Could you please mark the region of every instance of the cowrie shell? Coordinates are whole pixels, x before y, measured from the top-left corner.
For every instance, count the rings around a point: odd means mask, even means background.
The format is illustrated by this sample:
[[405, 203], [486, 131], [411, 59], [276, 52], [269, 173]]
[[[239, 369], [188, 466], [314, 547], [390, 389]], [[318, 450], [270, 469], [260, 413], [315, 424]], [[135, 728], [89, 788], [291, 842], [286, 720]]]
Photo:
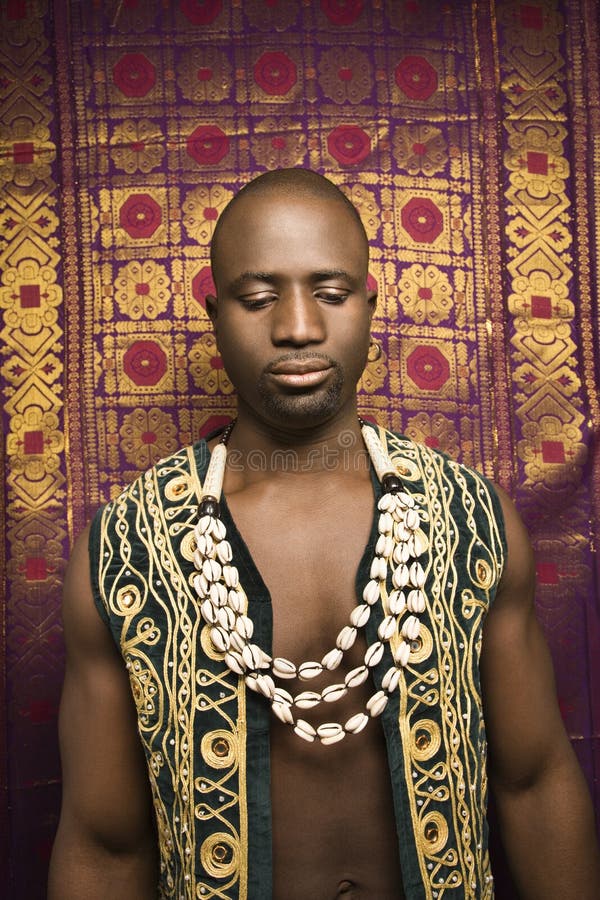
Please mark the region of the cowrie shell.
[[209, 582], [201, 572], [198, 572], [194, 577], [193, 581], [194, 587], [196, 591], [201, 598], [205, 597], [209, 591]]
[[399, 502], [403, 506], [408, 509], [414, 508], [415, 502], [413, 496], [404, 491], [401, 491], [396, 494], [396, 496]]
[[423, 613], [426, 607], [425, 597], [421, 589], [414, 589], [409, 592], [407, 600], [408, 609], [414, 613]]
[[401, 630], [404, 637], [409, 641], [414, 640], [418, 637], [420, 629], [420, 624], [419, 619], [411, 615], [403, 622]]
[[374, 580], [370, 580], [366, 585], [363, 591], [363, 599], [367, 604], [372, 605], [378, 601], [380, 596], [380, 588], [378, 583]]
[[284, 689], [276, 685], [274, 692], [273, 698], [275, 702], [291, 705], [294, 699], [290, 693]]
[[235, 629], [241, 637], [246, 640], [250, 640], [252, 636], [254, 628], [252, 620], [245, 615], [239, 615], [235, 623]]
[[388, 600], [388, 604], [391, 614], [398, 617], [404, 610], [406, 606], [406, 598], [403, 591], [395, 590], [390, 593]]
[[222, 569], [220, 564], [215, 560], [206, 558], [202, 565], [202, 574], [204, 575], [208, 582], [218, 581], [221, 576]]
[[260, 667], [262, 655], [262, 652], [258, 646], [254, 644], [246, 644], [243, 649], [242, 653], [242, 657], [248, 668], [252, 670], [256, 670]]
[[257, 685], [259, 692], [263, 694], [267, 699], [271, 700], [273, 697], [275, 689], [275, 684], [271, 676], [260, 673], [257, 677]]
[[348, 672], [345, 677], [345, 685], [349, 688], [355, 687], [365, 682], [369, 674], [369, 669], [364, 665], [356, 667]]
[[402, 521], [394, 523], [394, 537], [396, 541], [404, 541], [408, 539], [410, 535], [410, 531], [406, 526], [406, 524]]
[[221, 564], [225, 564], [229, 563], [232, 559], [232, 550], [231, 546], [229, 542], [223, 539], [216, 547], [216, 554], [217, 558]]
[[371, 667], [377, 666], [383, 657], [384, 649], [384, 644], [379, 641], [377, 641], [370, 646], [366, 651], [364, 657], [364, 662], [366, 666]]
[[211, 532], [216, 541], [222, 541], [226, 536], [226, 529], [224, 523], [219, 519], [210, 517], [212, 518], [211, 528]]
[[215, 608], [208, 598], [201, 603], [200, 608], [201, 614], [205, 622], [211, 624], [215, 624], [217, 620], [217, 612]]
[[298, 677], [302, 680], [309, 680], [321, 674], [323, 670], [322, 664], [320, 662], [312, 661], [305, 661], [298, 668]]
[[415, 560], [412, 564], [410, 568], [410, 581], [415, 587], [422, 588], [425, 583], [425, 573], [423, 568], [419, 562]]
[[395, 588], [402, 589], [409, 583], [410, 576], [408, 567], [404, 564], [402, 564], [397, 567], [392, 576], [392, 581]]
[[371, 563], [370, 574], [371, 579], [383, 581], [387, 576], [387, 564], [384, 558], [376, 556], [373, 559]]
[[385, 674], [382, 680], [382, 688], [392, 694], [397, 688], [400, 677], [400, 670], [394, 666], [391, 666]]
[[285, 724], [293, 724], [293, 716], [289, 705], [277, 702], [272, 702], [271, 707], [274, 714]]
[[332, 684], [325, 687], [321, 693], [321, 698], [326, 702], [335, 702], [347, 694], [347, 688], [345, 684]]
[[297, 672], [295, 664], [285, 658], [277, 657], [273, 661], [272, 668], [273, 672], [277, 677], [285, 679], [294, 678], [296, 677]]
[[245, 683], [248, 688], [254, 692], [258, 692], [258, 676], [255, 672], [251, 672], [245, 676]]
[[392, 615], [388, 615], [383, 618], [378, 627], [378, 635], [381, 641], [389, 641], [396, 630], [396, 618]]
[[402, 641], [395, 650], [394, 657], [397, 664], [405, 668], [409, 660], [410, 652], [410, 645], [404, 641]]
[[395, 545], [393, 552], [393, 561], [397, 564], [406, 563], [411, 556], [407, 542], [403, 542]]
[[339, 665], [343, 658], [343, 651], [336, 647], [329, 651], [325, 655], [321, 661], [322, 666], [328, 670], [331, 671], [335, 670]]
[[379, 716], [385, 708], [388, 702], [388, 698], [384, 692], [385, 691], [380, 690], [370, 698], [366, 705], [371, 717]]
[[422, 555], [428, 549], [429, 545], [429, 541], [425, 533], [420, 528], [415, 531], [413, 536], [414, 544], [414, 555], [418, 557]]
[[246, 668], [244, 664], [240, 653], [239, 653], [231, 649], [225, 654], [224, 660], [229, 669], [236, 674], [243, 675]]
[[357, 628], [362, 628], [370, 618], [371, 608], [368, 604], [360, 604], [354, 608], [350, 614], [350, 620], [353, 626]]
[[195, 535], [197, 551], [202, 557], [210, 556], [214, 551], [214, 543], [209, 534], [198, 533], [198, 529], [195, 529]]
[[382, 543], [382, 548], [378, 551], [376, 548], [376, 552], [381, 556], [386, 558], [386, 561], [392, 555], [394, 547], [394, 541], [392, 535], [380, 535], [379, 541], [383, 542]]
[[378, 529], [380, 534], [386, 534], [392, 532], [393, 526], [393, 520], [392, 515], [388, 512], [384, 512], [379, 516], [378, 525]]
[[218, 626], [213, 626], [210, 631], [210, 637], [214, 648], [219, 652], [224, 652], [228, 650], [230, 645], [229, 636], [224, 629]]
[[350, 649], [355, 642], [357, 634], [357, 629], [352, 626], [344, 626], [341, 630], [336, 641], [336, 646], [344, 652]]
[[418, 528], [420, 524], [420, 515], [418, 510], [414, 508], [411, 508], [406, 511], [405, 519], [405, 523], [408, 529], [412, 531]]
[[243, 595], [241, 592], [231, 589], [228, 593], [228, 604], [233, 611], [239, 613], [243, 612], [245, 604]]
[[246, 641], [237, 631], [233, 630], [230, 634], [230, 646], [241, 654], [243, 650], [246, 645]]
[[298, 694], [294, 698], [294, 706], [296, 706], [300, 709], [311, 709], [321, 702], [321, 695], [314, 691], [302, 691], [302, 693]]
[[202, 535], [207, 533], [211, 531], [213, 520], [213, 516], [205, 515], [200, 518], [197, 523], [195, 530], [197, 534]]
[[223, 578], [227, 587], [230, 588], [236, 588], [239, 584], [239, 574], [237, 568], [234, 566], [228, 565], [224, 565], [222, 571]]
[[225, 631], [230, 632], [235, 627], [236, 619], [235, 613], [228, 607], [220, 607], [217, 611], [217, 622]]
[[228, 597], [227, 587], [219, 582], [213, 582], [209, 588], [209, 595], [211, 600], [215, 606], [223, 606], [227, 603]]
[[383, 512], [390, 510], [395, 503], [395, 495], [388, 493], [384, 493], [381, 497], [378, 502], [378, 509]]
[[294, 732], [300, 737], [309, 742], [314, 742], [316, 735], [316, 731], [311, 724], [302, 719], [298, 719], [294, 728]]
[[[272, 661], [272, 658], [265, 652], [260, 648], [256, 647], [260, 656], [259, 668], [269, 668]], [[250, 646], [256, 646], [255, 644]]]
[[323, 744], [327, 745], [335, 743], [342, 739], [345, 735], [343, 728], [339, 723], [324, 723], [317, 727], [317, 734]]
[[349, 718], [344, 727], [347, 732], [356, 734], [363, 730], [370, 718], [364, 713], [360, 712]]

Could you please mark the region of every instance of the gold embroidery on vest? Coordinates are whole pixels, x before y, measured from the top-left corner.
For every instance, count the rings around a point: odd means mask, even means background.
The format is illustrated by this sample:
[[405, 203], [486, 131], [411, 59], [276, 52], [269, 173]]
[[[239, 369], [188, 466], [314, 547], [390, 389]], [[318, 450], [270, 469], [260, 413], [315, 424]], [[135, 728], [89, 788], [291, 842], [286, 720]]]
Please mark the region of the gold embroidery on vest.
[[[459, 564], [455, 564], [456, 551], [467, 552], [466, 567], [476, 585], [488, 588], [488, 568], [484, 585], [476, 573], [484, 574], [484, 567], [475, 568], [476, 562], [483, 562], [494, 575], [489, 587], [499, 579], [495, 559], [501, 560], [502, 549], [490, 494], [476, 476], [463, 477], [463, 469], [426, 449], [388, 434], [388, 448], [393, 458], [410, 458], [423, 481], [430, 526], [432, 557], [428, 573], [430, 621], [427, 631], [432, 645], [405, 671], [405, 691], [401, 683], [399, 725], [404, 747], [405, 773], [419, 865], [427, 899], [442, 896], [491, 898], [493, 894], [488, 855], [482, 852], [486, 788], [484, 735], [479, 683], [473, 680], [481, 645], [481, 625], [490, 597], [477, 598], [472, 590], [459, 591]], [[474, 516], [476, 499], [483, 509], [483, 528], [478, 529]], [[433, 654], [433, 667], [423, 672], [419, 665]], [[479, 531], [485, 535], [488, 524], [491, 546], [484, 547]], [[460, 532], [452, 509], [459, 500]], [[440, 713], [439, 726], [426, 712]]]

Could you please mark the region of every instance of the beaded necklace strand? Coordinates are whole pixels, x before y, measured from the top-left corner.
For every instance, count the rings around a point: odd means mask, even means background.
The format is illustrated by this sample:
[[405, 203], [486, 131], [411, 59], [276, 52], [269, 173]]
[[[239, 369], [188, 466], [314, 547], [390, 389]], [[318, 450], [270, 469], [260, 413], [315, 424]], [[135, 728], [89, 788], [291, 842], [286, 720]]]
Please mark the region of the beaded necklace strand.
[[[333, 647], [318, 661], [306, 661], [297, 665], [284, 657], [272, 658], [252, 640], [254, 625], [247, 613], [247, 600], [241, 584], [219, 507], [227, 455], [227, 443], [235, 422], [230, 424], [213, 450], [203, 487], [195, 533], [194, 563], [197, 570], [193, 583], [199, 598], [201, 615], [209, 627], [212, 647], [220, 654], [231, 672], [244, 678], [246, 687], [267, 697], [274, 714], [303, 740], [330, 745], [363, 730], [370, 718], [381, 715], [398, 684], [402, 670], [409, 662], [412, 644], [420, 634], [420, 618], [426, 607], [424, 591], [425, 573], [419, 559], [429, 548], [429, 540], [421, 528], [421, 512], [414, 498], [402, 490], [401, 477], [374, 430], [359, 419], [364, 442], [383, 490], [378, 506], [378, 538], [370, 568], [370, 577], [363, 591], [361, 603], [353, 608], [347, 625], [340, 630]], [[385, 673], [380, 689], [367, 700], [365, 710], [352, 715], [345, 723], [327, 722], [315, 727], [294, 713], [339, 700], [352, 688], [365, 683], [371, 670], [381, 662], [385, 647], [394, 638], [400, 638], [392, 652], [394, 663]], [[359, 629], [366, 627], [373, 605], [382, 602], [384, 614], [377, 631], [377, 638], [366, 650], [362, 664], [348, 671], [343, 682], [328, 685], [320, 692], [308, 690], [293, 695], [274, 681], [298, 678], [306, 683], [326, 670], [333, 671], [339, 667], [346, 652], [354, 645]], [[393, 588], [383, 604], [389, 570]]]

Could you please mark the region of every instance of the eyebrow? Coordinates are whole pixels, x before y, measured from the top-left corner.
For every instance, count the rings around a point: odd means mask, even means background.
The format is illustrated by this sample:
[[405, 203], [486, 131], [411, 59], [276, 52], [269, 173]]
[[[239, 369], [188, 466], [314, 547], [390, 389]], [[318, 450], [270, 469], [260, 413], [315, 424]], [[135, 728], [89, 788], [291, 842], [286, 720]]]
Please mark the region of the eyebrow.
[[259, 281], [273, 284], [276, 280], [276, 276], [270, 273], [253, 271], [245, 271], [235, 278], [229, 285], [229, 290], [233, 292], [237, 291], [250, 281]]
[[[260, 281], [271, 285], [277, 282], [278, 276], [273, 273], [254, 271], [245, 271], [235, 278], [229, 285], [229, 290], [235, 292], [239, 290], [246, 284], [251, 281]], [[334, 278], [344, 278], [352, 283], [357, 279], [345, 270], [339, 269], [328, 269], [312, 273], [310, 277], [311, 281], [318, 282]]]

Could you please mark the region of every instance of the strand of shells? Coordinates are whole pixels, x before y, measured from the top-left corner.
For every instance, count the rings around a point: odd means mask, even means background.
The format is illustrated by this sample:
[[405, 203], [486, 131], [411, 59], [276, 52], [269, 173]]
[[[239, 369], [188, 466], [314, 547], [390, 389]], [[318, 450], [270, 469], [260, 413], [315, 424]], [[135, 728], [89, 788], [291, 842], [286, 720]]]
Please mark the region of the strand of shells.
[[[367, 583], [363, 591], [362, 602], [351, 611], [349, 623], [340, 630], [333, 647], [318, 661], [306, 661], [298, 665], [283, 657], [272, 658], [253, 642], [253, 622], [246, 614], [246, 598], [239, 581], [238, 568], [233, 564], [231, 543], [227, 540], [225, 525], [217, 514], [225, 467], [227, 433], [212, 453], [200, 507], [208, 511], [196, 523], [194, 561], [197, 572], [192, 581], [200, 601], [201, 616], [210, 627], [210, 641], [233, 673], [243, 677], [248, 688], [265, 696], [269, 701], [274, 714], [301, 738], [309, 742], [317, 740], [326, 745], [337, 743], [349, 733], [360, 733], [371, 718], [381, 715], [398, 684], [402, 668], [409, 663], [412, 642], [419, 638], [420, 616], [427, 607], [424, 592], [425, 572], [418, 558], [429, 548], [428, 540], [421, 528], [421, 515], [414, 498], [403, 491], [393, 465], [372, 428], [362, 426], [367, 448], [385, 489], [386, 481], [390, 488], [379, 500], [378, 537]], [[382, 661], [386, 644], [399, 637], [392, 652], [394, 663], [385, 673], [381, 687], [366, 703], [364, 712], [355, 713], [345, 723], [327, 722], [315, 727], [293, 713], [340, 700], [352, 688], [365, 683], [371, 670]], [[299, 679], [307, 683], [325, 670], [333, 671], [339, 667], [346, 652], [355, 644], [359, 629], [366, 627], [373, 606], [382, 599], [390, 571], [393, 588], [387, 597], [387, 609], [378, 627], [376, 640], [367, 647], [362, 664], [347, 672], [342, 682], [328, 685], [321, 691], [304, 690], [294, 696], [274, 680]]]

